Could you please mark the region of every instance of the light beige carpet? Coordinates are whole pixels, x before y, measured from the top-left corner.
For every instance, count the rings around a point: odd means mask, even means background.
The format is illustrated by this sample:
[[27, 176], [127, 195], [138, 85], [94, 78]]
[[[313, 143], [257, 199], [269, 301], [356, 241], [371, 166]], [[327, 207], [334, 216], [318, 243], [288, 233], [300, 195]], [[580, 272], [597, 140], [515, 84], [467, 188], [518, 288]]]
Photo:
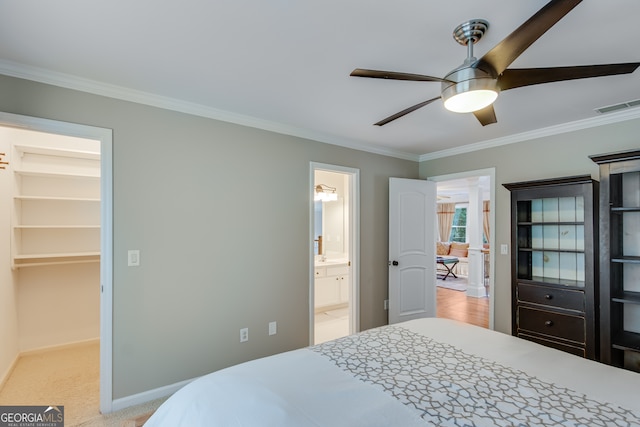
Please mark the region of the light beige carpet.
[[0, 392], [0, 405], [63, 405], [65, 414], [65, 426], [102, 427], [126, 427], [141, 426], [148, 417], [165, 399], [160, 399], [144, 404], [125, 409], [111, 414], [103, 415], [99, 413], [99, 342], [94, 342], [68, 348], [21, 356], [13, 371]]

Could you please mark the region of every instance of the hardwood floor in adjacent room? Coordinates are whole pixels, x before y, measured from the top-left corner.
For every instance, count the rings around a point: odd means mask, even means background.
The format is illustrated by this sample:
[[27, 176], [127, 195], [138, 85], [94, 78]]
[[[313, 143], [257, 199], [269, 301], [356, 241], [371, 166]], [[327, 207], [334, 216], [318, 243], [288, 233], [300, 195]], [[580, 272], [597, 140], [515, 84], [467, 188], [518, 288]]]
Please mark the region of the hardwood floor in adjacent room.
[[468, 297], [465, 292], [447, 289], [439, 287], [437, 289], [437, 317], [456, 320], [486, 328], [489, 328], [489, 298], [486, 297], [482, 298]]

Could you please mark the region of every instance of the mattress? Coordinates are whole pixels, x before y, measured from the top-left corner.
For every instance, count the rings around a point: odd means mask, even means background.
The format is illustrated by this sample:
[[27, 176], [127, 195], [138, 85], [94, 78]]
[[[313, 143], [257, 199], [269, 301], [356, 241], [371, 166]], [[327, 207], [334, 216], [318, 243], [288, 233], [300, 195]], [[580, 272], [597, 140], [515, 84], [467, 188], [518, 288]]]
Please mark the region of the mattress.
[[318, 345], [256, 360], [218, 371], [197, 379], [174, 394], [150, 418], [144, 427], [165, 426], [297, 426], [515, 426], [549, 425], [558, 426], [640, 426], [640, 402], [637, 397], [640, 375], [581, 358], [504, 334], [446, 319], [428, 318], [378, 328]]

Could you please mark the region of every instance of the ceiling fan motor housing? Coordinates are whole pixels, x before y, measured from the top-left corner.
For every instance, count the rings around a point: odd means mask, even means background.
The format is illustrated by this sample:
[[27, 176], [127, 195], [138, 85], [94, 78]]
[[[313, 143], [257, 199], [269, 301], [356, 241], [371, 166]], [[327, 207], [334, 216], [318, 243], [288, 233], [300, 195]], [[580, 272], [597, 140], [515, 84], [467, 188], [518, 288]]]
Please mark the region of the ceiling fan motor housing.
[[483, 70], [476, 68], [465, 60], [465, 64], [446, 75], [441, 85], [441, 95], [446, 107], [452, 111], [459, 112], [471, 112], [477, 109], [472, 109], [451, 107], [448, 101], [454, 96], [467, 93], [489, 91], [493, 92], [495, 95], [489, 104], [493, 101], [499, 92], [499, 88], [497, 84], [497, 77]]

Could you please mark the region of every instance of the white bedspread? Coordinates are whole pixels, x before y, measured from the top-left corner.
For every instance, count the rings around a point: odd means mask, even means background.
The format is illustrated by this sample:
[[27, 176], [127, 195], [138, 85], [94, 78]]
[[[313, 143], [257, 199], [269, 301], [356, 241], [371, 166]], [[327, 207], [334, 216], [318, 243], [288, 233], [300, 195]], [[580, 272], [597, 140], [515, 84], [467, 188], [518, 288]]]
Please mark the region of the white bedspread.
[[375, 329], [315, 346], [249, 362], [216, 372], [196, 380], [176, 393], [159, 408], [144, 426], [276, 426], [280, 427], [329, 426], [473, 426], [550, 425], [579, 426], [616, 425], [640, 426], [640, 405], [635, 392], [640, 383], [640, 375], [596, 363], [503, 334], [444, 319], [422, 319]]

